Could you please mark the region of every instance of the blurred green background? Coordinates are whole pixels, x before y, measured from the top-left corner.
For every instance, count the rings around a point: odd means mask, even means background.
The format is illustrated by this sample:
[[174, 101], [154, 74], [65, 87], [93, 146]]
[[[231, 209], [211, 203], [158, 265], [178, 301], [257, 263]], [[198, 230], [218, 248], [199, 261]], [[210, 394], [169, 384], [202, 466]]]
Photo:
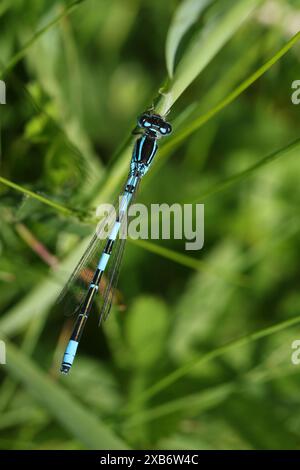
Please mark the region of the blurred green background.
[[[288, 42], [300, 29], [300, 0], [251, 0], [232, 1], [88, 0], [76, 2], [36, 0], [0, 1], [0, 78], [6, 82], [7, 105], [1, 105], [0, 256], [0, 336], [6, 341], [7, 365], [0, 365], [0, 449], [99, 449], [103, 448], [204, 449], [297, 449], [300, 445], [300, 368], [291, 363], [292, 342], [300, 337], [299, 205], [300, 201], [299, 108], [291, 102], [292, 82], [300, 78], [298, 38]], [[126, 175], [136, 117], [155, 101], [158, 111], [167, 111], [175, 132], [162, 143], [154, 166], [143, 183], [138, 201], [146, 203], [205, 203], [205, 246], [200, 252], [185, 252], [183, 240], [128, 242], [118, 286], [120, 300], [101, 329], [97, 329], [97, 315], [91, 316], [71, 374], [64, 378], [58, 373], [60, 360], [73, 323], [53, 306], [62, 286], [62, 277], [71, 273], [94, 226], [87, 222], [97, 203], [111, 201]]]

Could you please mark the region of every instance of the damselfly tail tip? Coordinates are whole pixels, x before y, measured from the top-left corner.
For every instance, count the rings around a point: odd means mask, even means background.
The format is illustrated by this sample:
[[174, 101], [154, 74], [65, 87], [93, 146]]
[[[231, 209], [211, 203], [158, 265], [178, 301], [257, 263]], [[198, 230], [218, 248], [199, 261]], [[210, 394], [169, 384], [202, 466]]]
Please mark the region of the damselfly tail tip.
[[69, 364], [63, 363], [61, 366], [60, 371], [62, 374], [67, 375], [71, 367], [71, 365]]
[[78, 345], [78, 342], [71, 339], [68, 344], [66, 349], [64, 355], [62, 362], [60, 372], [67, 375], [73, 363]]

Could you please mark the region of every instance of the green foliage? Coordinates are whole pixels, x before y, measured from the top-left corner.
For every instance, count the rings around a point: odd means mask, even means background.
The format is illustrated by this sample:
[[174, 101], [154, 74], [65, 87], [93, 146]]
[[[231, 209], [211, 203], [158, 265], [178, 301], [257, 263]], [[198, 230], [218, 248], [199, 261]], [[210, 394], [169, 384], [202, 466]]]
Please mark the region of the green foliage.
[[158, 108], [163, 114], [167, 112], [184, 91], [197, 77], [237, 30], [259, 2], [259, 0], [242, 0], [238, 2], [233, 6], [230, 0], [218, 2], [214, 5], [206, 22], [199, 32], [192, 40], [179, 63], [173, 79], [168, 90], [164, 92], [161, 102]]
[[210, 2], [212, 0], [184, 0], [178, 7], [175, 12], [174, 17], [168, 31], [168, 36], [166, 40], [166, 62], [169, 75], [172, 78], [174, 71], [174, 66], [177, 49], [185, 34], [197, 20], [200, 15]]
[[[291, 84], [299, 71], [299, 32], [290, 29], [299, 2], [274, 1], [273, 10], [263, 1], [186, 0], [181, 2], [98, 0], [73, 1], [19, 0], [0, 4], [0, 78], [7, 83], [7, 104], [0, 107], [1, 142], [0, 211], [0, 335], [7, 343], [7, 365], [0, 365], [0, 447], [11, 449], [151, 448], [212, 449], [297, 449], [300, 435], [298, 403], [299, 377], [297, 366], [291, 364], [292, 342], [299, 337], [299, 223], [297, 211], [300, 203], [299, 174], [298, 108], [291, 103]], [[88, 242], [96, 204], [112, 200], [126, 176], [133, 140], [130, 136], [137, 115], [153, 103], [159, 112], [168, 112], [175, 131], [161, 146], [153, 169], [145, 179], [139, 197], [142, 202], [205, 202], [205, 245], [200, 252], [185, 253], [183, 242], [176, 240], [155, 242], [132, 240], [128, 244], [119, 282], [118, 303], [100, 331], [96, 327], [96, 316], [91, 318], [70, 377], [60, 377], [59, 364], [71, 326], [53, 304]]]
[[132, 364], [136, 363], [136, 366], [142, 369], [146, 369], [156, 364], [164, 354], [165, 349], [166, 337], [169, 321], [169, 316], [165, 305], [160, 301], [155, 298], [139, 298], [132, 306], [126, 321], [125, 331], [129, 348], [129, 354], [132, 355]]

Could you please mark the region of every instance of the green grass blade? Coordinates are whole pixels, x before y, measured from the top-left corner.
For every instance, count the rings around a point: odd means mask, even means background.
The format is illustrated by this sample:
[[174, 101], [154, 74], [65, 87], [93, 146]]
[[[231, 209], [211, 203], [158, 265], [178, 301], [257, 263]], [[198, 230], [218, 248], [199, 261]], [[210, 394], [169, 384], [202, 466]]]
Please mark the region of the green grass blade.
[[[156, 395], [163, 390], [173, 384], [186, 375], [193, 369], [221, 356], [231, 351], [246, 345], [275, 334], [300, 323], [300, 316], [298, 316], [293, 318], [283, 321], [249, 334], [227, 343], [205, 354], [200, 358], [196, 358], [190, 361], [181, 367], [178, 368], [152, 386], [142, 394], [141, 394], [137, 400], [138, 404], [146, 401]], [[125, 410], [130, 412], [132, 408], [135, 408], [136, 402]]]
[[196, 409], [198, 414], [216, 406], [230, 395], [234, 389], [234, 382], [232, 383], [224, 384], [196, 393], [187, 395], [167, 402], [152, 408], [147, 409], [135, 414], [126, 421], [124, 425], [125, 429], [133, 427], [143, 423], [150, 422], [170, 414], [177, 413], [192, 409]]
[[56, 383], [43, 373], [23, 354], [14, 346], [9, 342], [6, 341], [7, 357], [7, 363], [5, 367], [10, 375], [23, 384], [28, 390], [62, 425], [68, 431], [89, 449], [123, 449], [127, 448], [126, 444], [111, 431], [111, 430], [73, 398], [62, 386]]
[[[261, 1], [259, 0], [243, 0], [233, 3], [228, 1], [225, 9], [225, 13], [221, 14], [218, 12], [215, 18], [201, 31], [188, 48], [180, 62], [177, 68], [173, 79], [166, 92], [163, 91], [163, 95], [158, 105], [157, 111], [163, 115], [167, 113], [175, 102], [215, 56], [226, 43], [234, 34]], [[222, 3], [222, 10], [225, 8]]]
[[191, 202], [194, 203], [201, 201], [221, 191], [226, 189], [232, 185], [245, 179], [253, 174], [258, 170], [274, 162], [279, 159], [292, 153], [299, 152], [300, 146], [300, 139], [297, 139], [290, 143], [286, 146], [270, 154], [248, 168], [225, 179], [218, 183]]
[[239, 376], [237, 380], [226, 382], [220, 385], [206, 388], [199, 392], [183, 396], [154, 407], [147, 409], [135, 414], [126, 420], [124, 426], [126, 429], [146, 422], [150, 422], [157, 419], [173, 413], [178, 413], [189, 410], [197, 410], [197, 415], [217, 406], [233, 393], [244, 393], [254, 384], [264, 384], [285, 377], [297, 374], [297, 369], [291, 364], [286, 366], [279, 366], [270, 368], [266, 366], [258, 375], [255, 369]]
[[267, 61], [237, 87], [215, 106], [206, 113], [200, 116], [194, 120], [189, 122], [188, 125], [179, 130], [165, 143], [160, 151], [160, 156], [167, 154], [170, 150], [188, 138], [191, 135], [228, 106], [256, 81], [262, 76], [287, 53], [300, 39], [300, 32], [298, 32], [276, 53]]
[[76, 209], [71, 209], [56, 202], [46, 197], [36, 193], [13, 182], [5, 178], [0, 176], [0, 183], [1, 183], [13, 189], [42, 203], [50, 207], [60, 213], [64, 215], [78, 217], [80, 211], [74, 210]]
[[62, 19], [77, 8], [77, 7], [86, 0], [75, 0], [71, 3], [58, 15], [46, 25], [37, 31], [12, 58], [9, 62], [0, 73], [0, 78], [4, 77], [26, 54], [27, 52], [32, 46], [44, 33], [48, 31], [58, 23]]
[[173, 77], [175, 59], [176, 53], [179, 45], [183, 37], [194, 23], [195, 23], [208, 4], [212, 2], [212, 0], [184, 0], [178, 7], [174, 15], [168, 31], [166, 42], [166, 63], [169, 76]]
[[247, 285], [245, 276], [231, 276], [227, 274], [220, 272], [212, 266], [205, 262], [201, 260], [193, 258], [184, 254], [161, 246], [157, 244], [151, 242], [147, 240], [132, 240], [131, 238], [130, 242], [137, 246], [157, 255], [172, 261], [176, 263], [191, 269], [198, 271], [202, 271], [210, 274], [217, 277], [221, 278], [230, 283], [241, 287], [245, 287]]

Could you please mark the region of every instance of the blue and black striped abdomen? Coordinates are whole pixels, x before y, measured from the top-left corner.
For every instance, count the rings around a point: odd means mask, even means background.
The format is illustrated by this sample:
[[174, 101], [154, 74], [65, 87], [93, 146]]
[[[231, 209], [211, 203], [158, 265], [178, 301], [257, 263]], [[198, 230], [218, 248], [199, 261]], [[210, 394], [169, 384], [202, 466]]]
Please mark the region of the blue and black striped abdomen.
[[144, 135], [137, 140], [135, 146], [132, 159], [132, 164], [136, 163], [137, 164], [142, 164], [148, 167], [151, 165], [152, 161], [157, 150], [157, 144], [156, 140], [146, 135]]

